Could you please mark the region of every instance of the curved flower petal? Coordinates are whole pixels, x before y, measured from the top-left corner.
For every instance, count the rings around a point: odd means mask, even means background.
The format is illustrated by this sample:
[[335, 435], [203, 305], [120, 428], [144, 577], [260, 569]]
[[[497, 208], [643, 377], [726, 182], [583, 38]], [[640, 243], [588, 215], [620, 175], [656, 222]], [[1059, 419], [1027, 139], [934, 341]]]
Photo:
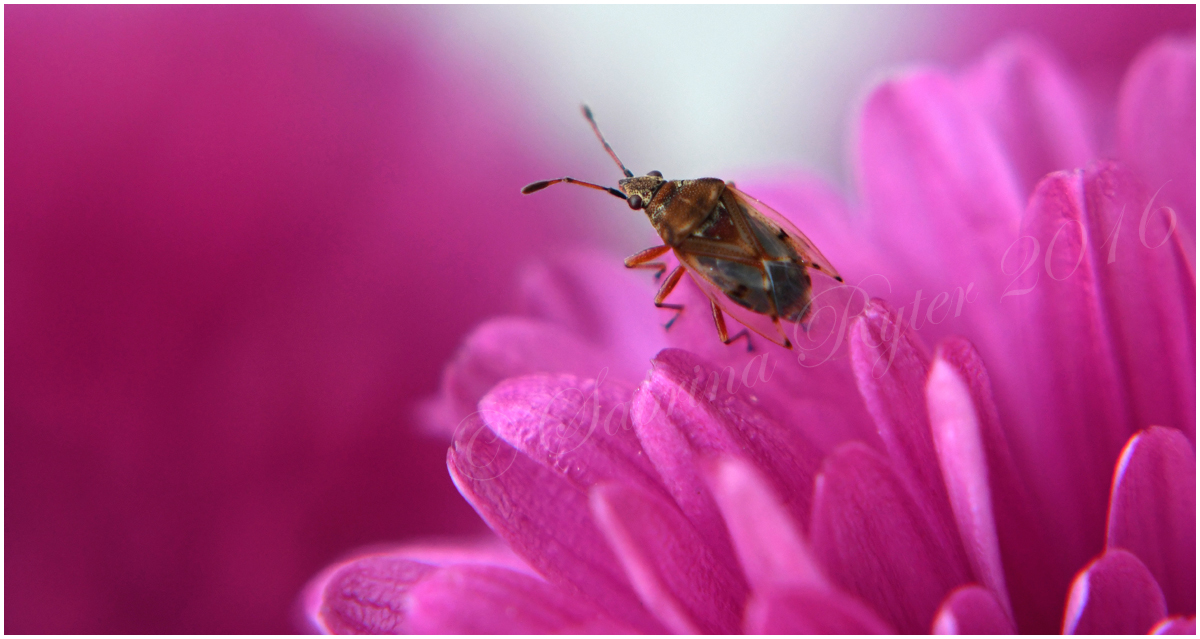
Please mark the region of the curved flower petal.
[[1147, 568], [1132, 554], [1120, 549], [1111, 549], [1080, 572], [1072, 585], [1064, 618], [1063, 634], [1144, 634], [1166, 615], [1166, 605], [1161, 589]]
[[1194, 261], [1196, 174], [1196, 49], [1194, 40], [1163, 38], [1140, 53], [1129, 69], [1121, 87], [1118, 108], [1118, 134], [1121, 156], [1136, 168], [1152, 191], [1160, 189], [1163, 202], [1175, 207], [1179, 217], [1179, 224], [1189, 233], [1182, 243]]
[[896, 633], [869, 608], [848, 596], [832, 590], [821, 588], [793, 587], [756, 592], [747, 605], [745, 627], [746, 634], [801, 635], [858, 634], [892, 634]]
[[707, 488], [698, 461], [704, 457], [719, 454], [744, 456], [763, 471], [796, 521], [808, 522], [811, 506], [812, 483], [819, 461], [818, 450], [795, 430], [786, 428], [752, 405], [733, 369], [719, 370], [686, 351], [666, 348], [652, 361], [653, 369], [634, 397], [633, 420], [643, 447], [677, 503], [716, 552], [733, 560], [725, 525]]
[[560, 474], [548, 469], [511, 447], [477, 418], [472, 418], [469, 428], [460, 428], [448, 453], [448, 467], [456, 487], [489, 526], [534, 568], [551, 582], [566, 589], [571, 587], [591, 598], [606, 614], [642, 629], [656, 631], [662, 627], [645, 609], [633, 591], [616, 556], [612, 552], [591, 516], [586, 492]]
[[1178, 229], [1172, 229], [1170, 220], [1150, 201], [1133, 175], [1122, 165], [1102, 161], [1085, 171], [1086, 219], [1090, 232], [1089, 249], [1103, 300], [1104, 315], [1126, 387], [1135, 428], [1157, 425], [1176, 427], [1194, 439], [1196, 394], [1195, 363], [1195, 281], [1177, 241]]
[[850, 354], [859, 389], [885, 443], [892, 465], [909, 484], [919, 505], [948, 552], [955, 556], [956, 561], [966, 561], [935, 450], [924, 393], [929, 359], [919, 339], [905, 323], [902, 312], [898, 316], [882, 300], [872, 300], [852, 327], [850, 335]]
[[999, 259], [1009, 238], [1017, 228], [1024, 199], [1018, 182], [1000, 144], [987, 125], [962, 100], [952, 80], [937, 71], [918, 70], [880, 84], [867, 99], [859, 125], [857, 145], [859, 182], [872, 233], [912, 261], [908, 272], [894, 274], [909, 287], [897, 293], [903, 298], [921, 286], [949, 291], [978, 277], [985, 296], [998, 281], [992, 267]]
[[898, 631], [904, 633], [927, 633], [941, 600], [951, 589], [970, 580], [970, 570], [960, 553], [949, 551], [947, 541], [934, 530], [901, 479], [889, 466], [887, 460], [862, 444], [848, 443], [826, 459], [816, 484], [811, 540], [813, 552], [833, 580], [871, 606]]
[[341, 567], [335, 574], [331, 575], [323, 590], [320, 609], [317, 617], [320, 629], [333, 634], [397, 634], [406, 632], [407, 593], [414, 584], [437, 570], [435, 566], [396, 556], [370, 556]]
[[[315, 629], [326, 633], [425, 634], [431, 631], [484, 633], [615, 632], [630, 631], [577, 597], [572, 597], [531, 574], [495, 565], [450, 561], [421, 561], [419, 549], [408, 548], [390, 553], [371, 555], [338, 565], [323, 581], [308, 615]], [[461, 557], [469, 558], [472, 553], [464, 550]]]
[[347, 566], [368, 559], [372, 561], [378, 558], [399, 559], [436, 567], [460, 564], [471, 564], [501, 567], [530, 575], [536, 574], [525, 562], [515, 555], [507, 545], [489, 533], [486, 537], [407, 544], [390, 547], [375, 548], [357, 553], [346, 560], [330, 565], [309, 581], [304, 588], [299, 601], [302, 617], [297, 625], [310, 633], [328, 633], [333, 632], [323, 618], [328, 583]]
[[1155, 577], [1165, 596], [1171, 614], [1194, 614], [1196, 586], [1196, 458], [1190, 443], [1178, 430], [1154, 426], [1131, 438], [1121, 455], [1114, 478], [1108, 523], [1108, 548], [1124, 548], [1136, 555]]
[[455, 357], [447, 365], [442, 378], [439, 397], [424, 406], [426, 430], [450, 436], [463, 418], [475, 411], [481, 398], [503, 379], [535, 373], [568, 373], [595, 379], [610, 367], [612, 358], [597, 347], [556, 325], [547, 322], [516, 317], [502, 317], [487, 321], [468, 335]]
[[968, 386], [952, 365], [939, 358], [932, 365], [926, 387], [929, 415], [938, 456], [966, 553], [976, 576], [998, 601], [1003, 610], [1010, 611], [991, 499], [988, 462], [979, 416]]
[[[685, 309], [667, 333], [672, 349], [693, 353], [708, 367], [720, 370], [723, 390], [743, 396], [746, 401], [801, 434], [825, 454], [846, 441], [857, 439], [877, 443], [874, 427], [852, 382], [853, 375], [842, 352], [849, 323], [861, 306], [861, 295], [845, 302], [840, 288], [825, 289], [830, 295], [815, 302], [817, 309], [805, 333], [798, 324], [784, 325], [797, 350], [787, 350], [757, 335], [752, 335], [752, 351], [741, 341], [726, 346], [718, 338], [711, 312], [711, 301], [685, 277], [668, 301], [683, 305]], [[730, 333], [741, 331], [740, 326], [726, 317]]]
[[598, 523], [622, 562], [633, 585], [649, 609], [654, 612], [668, 629], [677, 633], [694, 634], [701, 632], [727, 634], [737, 631], [747, 591], [745, 581], [730, 566], [715, 555], [675, 505], [659, 497], [620, 483], [607, 483], [593, 488], [591, 494], [592, 510]]
[[[1018, 626], [1025, 632], [1045, 633], [1057, 631], [1061, 626], [1061, 602], [1065, 597], [1072, 575], [1068, 567], [1050, 553], [1043, 524], [1037, 519], [1029, 502], [1028, 491], [1016, 470], [992, 395], [990, 379], [982, 360], [971, 344], [962, 338], [949, 338], [937, 346], [926, 391], [935, 439], [961, 532], [976, 574], [981, 576], [996, 569], [987, 530], [988, 521], [993, 519], [1004, 573], [1005, 591], [999, 592], [997, 583], [987, 584], [1002, 602], [1010, 595]], [[979, 441], [984, 457], [975, 463], [966, 463], [961, 451], [963, 439]], [[980, 481], [986, 482], [988, 505], [981, 503]], [[978, 433], [971, 435], [968, 428], [978, 428]], [[956, 471], [945, 470], [949, 461]]]
[[1196, 628], [1195, 617], [1175, 616], [1171, 616], [1161, 621], [1152, 628], [1149, 634], [1161, 635], [1165, 634], [1196, 635]]
[[633, 389], [615, 381], [583, 379], [570, 375], [547, 375], [543, 374], [508, 380], [500, 384], [479, 402], [480, 413], [490, 429], [527, 457], [563, 477], [580, 490], [585, 492], [598, 482], [618, 479], [650, 491], [664, 492], [657, 472], [646, 456], [634, 430], [630, 415]]
[[608, 618], [580, 597], [570, 595], [538, 578], [495, 566], [457, 565], [440, 569], [424, 577], [408, 589], [405, 630], [412, 634], [527, 634], [628, 633], [634, 631]]
[[1130, 430], [1128, 406], [1098, 285], [1097, 248], [1103, 240], [1094, 241], [1083, 171], [1053, 173], [1038, 186], [1022, 225], [1022, 237], [1032, 238], [1029, 280], [1014, 281], [1007, 311], [1024, 319], [1024, 339], [1013, 343], [1026, 362], [1022, 371], [1016, 365], [1022, 357], [1012, 358], [1005, 372], [1010, 382], [1008, 395], [1015, 410], [1009, 429], [1015, 453], [1024, 461], [1023, 469], [1031, 490], [1037, 490], [1046, 519], [1054, 523], [1050, 538], [1055, 544], [1054, 554], [1063, 557], [1071, 568], [1083, 565], [1103, 545], [1103, 529], [1111, 468]]
[[1095, 155], [1088, 124], [1078, 92], [1053, 54], [1040, 43], [1028, 37], [1018, 36], [990, 48], [984, 59], [966, 74], [958, 83], [961, 94], [971, 110], [981, 115], [1000, 143], [1019, 180], [1019, 194], [1030, 193], [1038, 182], [1049, 172], [1086, 165]]
[[791, 585], [828, 588], [829, 584], [817, 565], [793, 518], [784, 508], [760, 473], [750, 464], [736, 457], [724, 457], [709, 465], [706, 480], [724, 518], [743, 570], [752, 589], [758, 592], [775, 585]]
[[1000, 603], [989, 589], [972, 584], [958, 588], [950, 594], [942, 605], [933, 623], [933, 634], [995, 635], [1000, 634], [1015, 634], [1015, 627]]

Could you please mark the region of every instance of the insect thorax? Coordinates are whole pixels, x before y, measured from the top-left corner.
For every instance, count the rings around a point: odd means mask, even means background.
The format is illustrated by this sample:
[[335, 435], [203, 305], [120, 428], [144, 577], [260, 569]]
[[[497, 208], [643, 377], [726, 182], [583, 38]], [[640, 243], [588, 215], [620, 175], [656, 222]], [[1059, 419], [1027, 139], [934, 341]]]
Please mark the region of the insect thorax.
[[659, 187], [646, 210], [650, 220], [665, 242], [674, 246], [701, 227], [709, 218], [719, 204], [724, 188], [724, 182], [714, 178], [703, 178], [692, 180], [678, 180], [666, 182]]

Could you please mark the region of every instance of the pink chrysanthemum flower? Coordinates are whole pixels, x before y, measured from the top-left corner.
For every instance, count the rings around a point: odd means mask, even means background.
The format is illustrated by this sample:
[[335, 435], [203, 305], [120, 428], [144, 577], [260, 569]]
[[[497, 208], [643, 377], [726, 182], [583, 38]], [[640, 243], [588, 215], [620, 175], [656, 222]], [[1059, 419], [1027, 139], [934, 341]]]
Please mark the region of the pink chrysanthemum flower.
[[[703, 313], [688, 313], [665, 333], [646, 279], [593, 256], [576, 257], [526, 273], [528, 316], [493, 319], [475, 331], [447, 370], [440, 399], [427, 407], [428, 422], [452, 435], [448, 466], [459, 490], [503, 542], [391, 547], [331, 567], [311, 582], [303, 602], [314, 629], [331, 632], [416, 632], [949, 633], [1195, 631], [1194, 42], [1162, 40], [1138, 57], [1123, 82], [1110, 146], [1089, 125], [1095, 112], [1052, 56], [1032, 42], [1005, 42], [962, 75], [916, 69], [880, 84], [864, 102], [857, 140], [861, 204], [852, 210], [820, 182], [805, 177], [740, 187], [796, 216], [856, 289], [908, 304], [860, 296], [853, 313], [825, 305], [798, 344], [802, 357], [764, 344], [753, 353], [720, 345]], [[685, 289], [681, 302], [705, 309], [697, 290]]]

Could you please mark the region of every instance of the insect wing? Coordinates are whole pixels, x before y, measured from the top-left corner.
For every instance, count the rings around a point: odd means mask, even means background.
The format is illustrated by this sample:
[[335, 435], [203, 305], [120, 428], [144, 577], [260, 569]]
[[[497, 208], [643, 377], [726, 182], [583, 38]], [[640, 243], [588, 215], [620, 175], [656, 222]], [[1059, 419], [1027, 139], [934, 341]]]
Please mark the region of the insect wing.
[[758, 200], [731, 186], [726, 185], [726, 189], [732, 193], [739, 204], [743, 206], [746, 215], [765, 225], [776, 227], [783, 230], [788, 236], [786, 240], [799, 255], [807, 262], [813, 265], [819, 271], [841, 282], [841, 277], [828, 260], [816, 247], [808, 237], [797, 228], [784, 216]]
[[[728, 297], [726, 293], [707, 273], [711, 268], [703, 263], [701, 257], [684, 251], [675, 250], [676, 255], [679, 261], [685, 268], [701, 291], [727, 315], [756, 333], [779, 345], [785, 345], [786, 338], [775, 325], [768, 315], [758, 313], [737, 304]], [[737, 329], [727, 324], [730, 333], [736, 333]], [[758, 277], [762, 278], [766, 275], [758, 268]]]

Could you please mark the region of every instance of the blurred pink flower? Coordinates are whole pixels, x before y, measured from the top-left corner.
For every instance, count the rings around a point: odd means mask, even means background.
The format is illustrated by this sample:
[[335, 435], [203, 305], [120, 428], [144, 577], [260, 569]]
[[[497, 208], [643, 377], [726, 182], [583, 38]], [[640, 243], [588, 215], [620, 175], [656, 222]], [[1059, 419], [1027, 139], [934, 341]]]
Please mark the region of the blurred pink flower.
[[511, 185], [550, 168], [530, 160], [510, 93], [436, 55], [420, 10], [411, 8], [10, 6], [5, 8], [6, 306], [5, 630], [16, 633], [261, 633], [289, 631], [295, 594], [314, 572], [350, 548], [390, 537], [480, 532], [484, 527], [456, 494], [440, 459], [445, 444], [420, 437], [409, 423], [410, 404], [435, 391], [440, 368], [469, 327], [510, 304], [516, 265], [544, 245], [570, 236], [549, 202], [523, 200]]
[[[808, 177], [740, 186], [784, 211], [803, 212], [802, 226], [860, 292], [887, 285], [898, 307], [873, 298], [841, 316], [820, 310], [798, 357], [759, 341], [756, 354], [720, 345], [704, 312], [687, 312], [670, 332], [659, 331], [649, 282], [587, 255], [525, 272], [527, 315], [494, 319], [473, 332], [445, 373], [441, 397], [426, 407], [429, 424], [453, 435], [447, 463], [460, 491], [516, 557], [491, 542], [435, 548], [409, 546], [379, 550], [332, 566], [311, 582], [303, 599], [313, 629], [331, 632], [618, 632], [915, 633], [1098, 632], [1195, 631], [1195, 371], [1194, 188], [1158, 188], [1195, 175], [1195, 49], [1192, 41], [1161, 40], [1141, 54], [1124, 79], [1116, 118], [1121, 161], [1090, 162], [1099, 149], [1079, 87], [1043, 47], [1020, 38], [1000, 45], [961, 75], [916, 68], [882, 83], [866, 98], [857, 132], [860, 210], [850, 212], [833, 191]], [[690, 286], [679, 295], [693, 310], [706, 308]], [[918, 330], [938, 342], [930, 355]]]

